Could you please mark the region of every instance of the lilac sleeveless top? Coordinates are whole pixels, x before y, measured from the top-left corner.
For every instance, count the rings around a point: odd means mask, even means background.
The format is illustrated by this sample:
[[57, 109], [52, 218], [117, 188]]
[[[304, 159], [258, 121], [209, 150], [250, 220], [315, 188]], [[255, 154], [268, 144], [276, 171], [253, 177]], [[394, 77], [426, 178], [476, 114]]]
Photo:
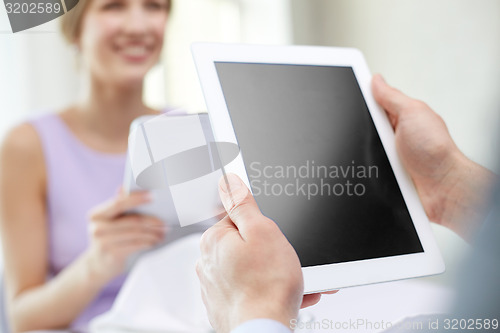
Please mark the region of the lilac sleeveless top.
[[[126, 154], [109, 154], [96, 151], [85, 145], [75, 136], [60, 117], [56, 114], [46, 114], [29, 122], [38, 133], [42, 145], [47, 175], [47, 214], [49, 242], [49, 268], [51, 276], [55, 276], [85, 251], [89, 247], [88, 216], [90, 210], [100, 204], [116, 196], [123, 181], [126, 158]], [[90, 320], [94, 317], [109, 310], [124, 280], [124, 276], [120, 276], [108, 284], [97, 297], [72, 324], [72, 328], [85, 328]], [[168, 114], [176, 114], [179, 112], [173, 111]]]

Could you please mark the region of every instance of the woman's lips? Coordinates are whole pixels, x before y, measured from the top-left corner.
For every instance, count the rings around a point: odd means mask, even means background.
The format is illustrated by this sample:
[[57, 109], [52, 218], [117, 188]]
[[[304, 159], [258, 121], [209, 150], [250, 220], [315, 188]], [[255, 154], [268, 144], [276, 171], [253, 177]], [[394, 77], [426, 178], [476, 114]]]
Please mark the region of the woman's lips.
[[130, 45], [132, 46], [127, 46], [121, 47], [119, 52], [127, 61], [132, 62], [141, 62], [145, 60], [149, 57], [152, 52], [151, 48], [148, 47], [143, 45]]

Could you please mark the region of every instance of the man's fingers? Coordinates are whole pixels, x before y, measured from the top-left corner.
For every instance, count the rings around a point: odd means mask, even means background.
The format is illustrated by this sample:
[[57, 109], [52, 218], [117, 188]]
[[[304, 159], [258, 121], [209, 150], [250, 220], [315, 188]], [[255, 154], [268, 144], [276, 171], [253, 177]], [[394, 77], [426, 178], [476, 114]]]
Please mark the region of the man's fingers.
[[328, 295], [335, 294], [340, 290], [331, 290], [333, 291], [328, 291], [319, 293], [309, 294], [303, 296], [303, 300], [301, 305], [301, 309], [304, 308], [309, 307], [316, 304], [320, 301], [322, 295]]
[[200, 248], [203, 254], [207, 254], [211, 255], [212, 251], [227, 234], [229, 232], [234, 232], [239, 235], [238, 229], [236, 228], [234, 223], [230, 219], [228, 215], [220, 221], [205, 231], [202, 236], [200, 242]]
[[372, 89], [374, 96], [375, 100], [383, 107], [390, 117], [393, 123], [393, 127], [397, 121], [399, 115], [409, 104], [413, 100], [398, 90], [388, 85], [380, 74], [378, 74], [373, 77], [372, 82]]
[[303, 300], [300, 308], [302, 309], [305, 308], [312, 306], [316, 304], [320, 301], [321, 297], [321, 293], [317, 293], [313, 294], [303, 295]]
[[261, 220], [262, 215], [255, 200], [247, 187], [239, 177], [233, 174], [228, 174], [224, 177], [222, 177], [219, 183], [219, 193], [223, 204], [232, 222], [235, 224], [243, 238], [245, 233], [248, 229], [248, 223], [256, 223]]

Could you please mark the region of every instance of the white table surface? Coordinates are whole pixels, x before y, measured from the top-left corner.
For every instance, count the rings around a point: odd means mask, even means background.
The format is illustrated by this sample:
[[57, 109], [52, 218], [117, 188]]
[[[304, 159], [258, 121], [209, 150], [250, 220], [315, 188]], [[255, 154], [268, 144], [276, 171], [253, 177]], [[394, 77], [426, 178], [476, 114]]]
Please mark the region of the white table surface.
[[[442, 313], [447, 311], [453, 299], [454, 294], [451, 288], [440, 286], [427, 281], [417, 280], [405, 280], [399, 281], [344, 289], [333, 295], [323, 295], [321, 302], [313, 307], [301, 310], [298, 323], [295, 332], [300, 333], [323, 332], [379, 332], [383, 331], [382, 327], [387, 327], [405, 318], [423, 314]], [[58, 330], [59, 331], [36, 331], [36, 333], [54, 333], [71, 332]], [[344, 329], [336, 329], [334, 325], [345, 325]], [[305, 327], [314, 325], [314, 322], [318, 322], [316, 329]], [[356, 327], [354, 323], [361, 323], [365, 323]]]
[[[452, 289], [429, 282], [416, 279], [417, 280], [407, 280], [349, 288], [341, 290], [336, 294], [323, 296], [320, 303], [309, 309], [304, 309], [300, 311], [296, 332], [304, 333], [315, 332], [380, 332], [403, 319], [424, 314], [446, 313], [453, 300], [454, 293]], [[342, 324], [343, 328], [339, 329]]]

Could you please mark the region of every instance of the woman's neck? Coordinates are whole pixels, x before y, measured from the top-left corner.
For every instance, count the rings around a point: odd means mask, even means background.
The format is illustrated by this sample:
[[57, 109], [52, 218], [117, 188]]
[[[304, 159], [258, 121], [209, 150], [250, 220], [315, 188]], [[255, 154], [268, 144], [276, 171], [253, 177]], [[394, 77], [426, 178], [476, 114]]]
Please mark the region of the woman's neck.
[[145, 114], [153, 114], [154, 111], [145, 106], [142, 100], [143, 87], [142, 82], [132, 86], [115, 86], [95, 80], [91, 80], [90, 87], [86, 98], [78, 105], [77, 110], [84, 126], [90, 131], [104, 139], [115, 141], [122, 140], [128, 136], [129, 126], [133, 119]]

